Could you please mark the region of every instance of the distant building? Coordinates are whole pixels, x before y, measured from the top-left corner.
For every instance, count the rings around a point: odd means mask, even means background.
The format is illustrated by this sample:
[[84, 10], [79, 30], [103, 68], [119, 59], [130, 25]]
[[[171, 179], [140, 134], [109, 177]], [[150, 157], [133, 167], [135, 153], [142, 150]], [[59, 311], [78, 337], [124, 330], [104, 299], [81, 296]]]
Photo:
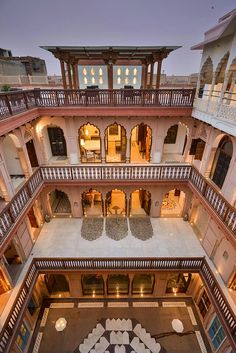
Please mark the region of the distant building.
[[0, 64], [1, 62], [0, 71], [0, 75], [17, 75], [15, 74], [24, 75], [36, 76], [43, 75], [47, 75], [47, 71], [45, 61], [42, 59], [29, 56], [23, 57], [5, 56], [1, 56], [0, 54]]
[[[39, 58], [28, 56], [21, 57], [16, 56], [12, 56], [11, 50], [0, 48], [0, 85], [8, 84], [15, 87], [20, 86], [26, 86], [34, 84], [38, 85], [41, 84], [48, 84], [47, 77], [47, 72], [46, 65], [45, 61]], [[39, 77], [39, 79], [36, 78]]]

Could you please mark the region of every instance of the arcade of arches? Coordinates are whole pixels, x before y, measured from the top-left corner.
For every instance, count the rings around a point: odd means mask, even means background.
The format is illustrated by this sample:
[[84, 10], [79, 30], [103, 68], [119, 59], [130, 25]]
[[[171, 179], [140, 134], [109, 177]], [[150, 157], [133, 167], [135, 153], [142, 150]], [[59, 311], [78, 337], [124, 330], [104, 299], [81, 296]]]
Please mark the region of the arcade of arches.
[[[49, 296], [54, 297], [69, 297], [73, 291], [73, 287], [74, 277], [76, 277], [77, 285], [77, 289], [82, 296], [95, 297], [106, 295], [114, 296], [118, 297], [124, 295], [152, 295], [157, 281], [159, 281], [159, 275], [154, 273], [147, 273], [143, 273], [127, 274], [128, 273], [98, 274], [94, 274], [90, 273], [86, 274], [74, 274], [72, 279], [72, 275], [52, 274], [41, 275]], [[188, 273], [167, 273], [165, 277], [165, 286], [163, 289], [163, 294], [178, 293], [186, 293], [189, 287], [192, 275]]]
[[[130, 217], [134, 216], [139, 217], [147, 216], [156, 217], [173, 217], [175, 218], [182, 217], [185, 209], [186, 201], [186, 196], [192, 193], [185, 187], [184, 190], [174, 189], [170, 190], [166, 187], [152, 187], [150, 191], [142, 188], [130, 191], [126, 189], [115, 188], [108, 190], [103, 187], [87, 189], [80, 194], [81, 189], [77, 190], [74, 186], [69, 193], [56, 189], [50, 191], [48, 199], [51, 217], [70, 217], [74, 216], [74, 209], [80, 207], [81, 209], [81, 216], [90, 217]], [[77, 195], [76, 198], [71, 199], [71, 194]], [[79, 203], [77, 197], [81, 200]]]
[[[134, 163], [149, 163], [155, 161], [154, 152], [155, 140], [153, 143], [154, 132], [152, 127], [142, 122], [134, 126], [127, 128], [125, 124], [112, 123], [104, 128], [98, 127], [98, 125], [89, 122], [79, 127], [78, 132], [78, 142], [77, 146], [73, 147], [73, 154], [79, 155], [78, 163], [125, 163], [129, 162]], [[67, 143], [67, 134], [62, 127], [51, 124], [43, 127], [42, 131], [45, 160], [51, 162], [60, 162], [65, 161], [69, 158], [71, 147], [70, 142]], [[180, 123], [167, 127], [166, 135], [163, 135], [163, 161], [183, 161], [183, 155], [185, 151], [189, 128], [183, 123], [179, 122]], [[38, 163], [36, 158], [33, 163]]]

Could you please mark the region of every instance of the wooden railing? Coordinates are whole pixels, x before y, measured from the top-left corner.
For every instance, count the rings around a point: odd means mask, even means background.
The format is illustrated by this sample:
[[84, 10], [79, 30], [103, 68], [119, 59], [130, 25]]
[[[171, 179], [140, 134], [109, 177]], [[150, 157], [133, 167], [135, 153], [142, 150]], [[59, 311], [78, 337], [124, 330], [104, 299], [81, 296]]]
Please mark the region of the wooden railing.
[[91, 106], [116, 106], [123, 107], [127, 106], [164, 107], [192, 107], [195, 93], [195, 89], [161, 89], [157, 90], [151, 89], [146, 90], [140, 89], [123, 89], [105, 90], [99, 89], [71, 90], [49, 89], [35, 89], [33, 90], [19, 91], [3, 93], [0, 94], [0, 120], [7, 118], [11, 116], [33, 108], [34, 107], [59, 107], [76, 106], [80, 107]]
[[78, 259], [74, 258], [34, 258], [25, 277], [17, 296], [0, 335], [0, 353], [7, 353], [15, 339], [26, 308], [31, 296], [32, 290], [39, 274], [49, 271], [94, 271], [125, 270], [170, 271], [182, 271], [195, 273], [199, 273], [207, 290], [208, 294], [221, 321], [231, 345], [234, 350], [236, 347], [235, 339], [236, 329], [236, 317], [228, 302], [207, 261], [205, 258], [123, 258], [111, 258], [107, 259], [99, 258], [82, 258]]
[[61, 181], [73, 182], [82, 181], [105, 181], [109, 180], [120, 181], [124, 180], [127, 181], [164, 181], [185, 182], [189, 184], [192, 189], [211, 209], [214, 213], [216, 218], [225, 226], [236, 240], [236, 210], [219, 192], [212, 184], [208, 181], [192, 166], [188, 164], [177, 164], [175, 165], [137, 165], [109, 166], [105, 165], [87, 166], [55, 166], [39, 167], [3, 210], [0, 214], [0, 245], [4, 242], [21, 215], [32, 201], [44, 182], [56, 184]]
[[6, 238], [10, 233], [13, 227], [13, 226], [17, 224], [18, 220], [35, 196], [41, 185], [43, 185], [43, 181], [40, 169], [37, 169], [33, 174], [21, 188], [3, 210], [0, 214], [0, 246]]

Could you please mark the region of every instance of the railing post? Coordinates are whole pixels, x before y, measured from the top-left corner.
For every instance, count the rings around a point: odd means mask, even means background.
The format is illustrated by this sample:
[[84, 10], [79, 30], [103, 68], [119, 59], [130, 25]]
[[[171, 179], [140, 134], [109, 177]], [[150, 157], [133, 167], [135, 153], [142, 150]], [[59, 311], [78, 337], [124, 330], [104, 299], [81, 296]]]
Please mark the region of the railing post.
[[13, 115], [11, 105], [10, 104], [8, 95], [5, 95], [5, 99], [6, 105], [8, 109], [10, 115]]
[[171, 90], [170, 93], [170, 104], [168, 105], [172, 106], [173, 90]]
[[58, 92], [56, 89], [55, 93], [57, 106], [59, 107], [60, 105], [58, 96]]
[[23, 92], [23, 96], [25, 105], [27, 110], [29, 109], [28, 105], [27, 96], [25, 92]]

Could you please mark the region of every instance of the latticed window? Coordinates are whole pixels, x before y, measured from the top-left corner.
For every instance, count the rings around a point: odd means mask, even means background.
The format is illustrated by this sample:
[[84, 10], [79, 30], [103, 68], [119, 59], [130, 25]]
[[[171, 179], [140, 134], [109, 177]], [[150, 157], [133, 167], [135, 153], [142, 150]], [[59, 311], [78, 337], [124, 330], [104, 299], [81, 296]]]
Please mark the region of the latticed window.
[[26, 326], [24, 322], [22, 324], [16, 340], [17, 345], [18, 345], [22, 352], [24, 352], [26, 349], [28, 341], [30, 334], [30, 333]]
[[211, 324], [211, 325], [208, 331], [211, 341], [216, 351], [219, 348], [225, 339], [226, 337], [225, 333], [222, 327], [219, 319], [217, 315]]

